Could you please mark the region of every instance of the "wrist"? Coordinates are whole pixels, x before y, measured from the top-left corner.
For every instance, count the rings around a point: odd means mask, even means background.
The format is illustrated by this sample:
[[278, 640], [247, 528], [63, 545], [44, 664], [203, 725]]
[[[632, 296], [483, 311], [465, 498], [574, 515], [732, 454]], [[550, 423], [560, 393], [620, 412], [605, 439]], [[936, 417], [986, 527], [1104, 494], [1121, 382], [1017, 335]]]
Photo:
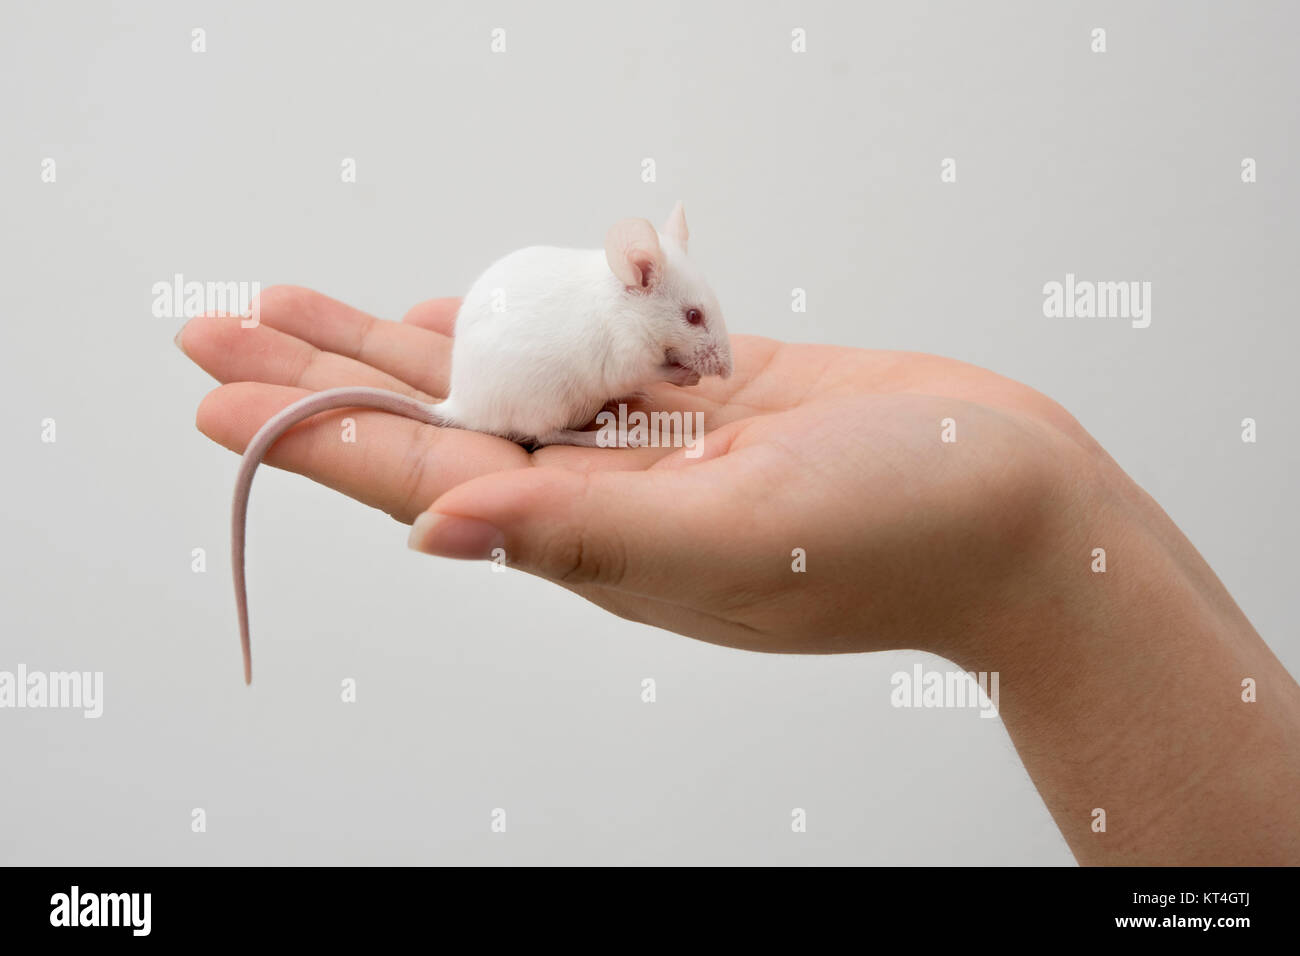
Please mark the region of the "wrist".
[[[1300, 813], [1293, 796], [1300, 784], [1300, 689], [1273, 656], [1200, 556], [1159, 507], [1102, 453], [1056, 457], [1059, 467], [1020, 575], [999, 596], [999, 607], [970, 639], [954, 643], [947, 653], [966, 669], [999, 673], [1000, 713], [1027, 769], [1081, 863], [1295, 863], [1300, 852]], [[1248, 695], [1245, 680], [1260, 688], [1255, 697]], [[1097, 830], [1098, 810], [1107, 829]]]

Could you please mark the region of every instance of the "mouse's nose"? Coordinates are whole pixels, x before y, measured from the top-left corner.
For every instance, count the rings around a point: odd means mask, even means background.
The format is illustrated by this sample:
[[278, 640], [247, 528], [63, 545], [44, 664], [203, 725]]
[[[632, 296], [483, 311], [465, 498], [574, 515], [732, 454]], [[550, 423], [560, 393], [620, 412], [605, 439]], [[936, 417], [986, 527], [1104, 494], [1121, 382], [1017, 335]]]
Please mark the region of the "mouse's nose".
[[715, 343], [710, 343], [701, 347], [694, 356], [692, 366], [704, 375], [715, 375], [725, 378], [730, 376], [733, 369], [732, 358], [729, 343], [725, 343], [720, 347]]
[[729, 341], [724, 339], [720, 346], [712, 349], [715, 366], [715, 374], [724, 379], [730, 377], [734, 369], [732, 353]]

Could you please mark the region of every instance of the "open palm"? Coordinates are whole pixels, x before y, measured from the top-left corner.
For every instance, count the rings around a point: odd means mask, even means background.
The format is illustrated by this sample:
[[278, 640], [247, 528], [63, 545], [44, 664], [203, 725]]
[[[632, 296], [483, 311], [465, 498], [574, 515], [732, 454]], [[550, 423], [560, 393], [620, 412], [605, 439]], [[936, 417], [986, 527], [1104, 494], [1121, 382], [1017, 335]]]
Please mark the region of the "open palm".
[[[287, 432], [267, 456], [267, 463], [300, 473], [409, 523], [429, 509], [438, 517], [419, 522], [412, 543], [423, 550], [469, 557], [464, 542], [498, 540], [510, 565], [551, 579], [622, 616], [714, 642], [760, 650], [815, 653], [913, 646], [1007, 596], [1035, 556], [1029, 547], [1064, 481], [1063, 460], [1107, 461], [1103, 452], [1065, 411], [1035, 390], [976, 367], [928, 355], [781, 343], [763, 338], [735, 336], [735, 375], [686, 389], [664, 384], [648, 390], [647, 408], [705, 413], [704, 453], [689, 459], [681, 449], [546, 447], [533, 452], [495, 436], [429, 426], [380, 412], [354, 408], [320, 415]], [[446, 397], [457, 299], [434, 299], [413, 308], [401, 322], [381, 320], [309, 290], [277, 286], [261, 295], [259, 326], [247, 330], [236, 317], [206, 316], [191, 321], [177, 338], [185, 354], [224, 384], [200, 405], [196, 424], [210, 438], [238, 452], [270, 416], [308, 392], [346, 385], [386, 388], [430, 401]], [[355, 420], [355, 441], [341, 441], [340, 419]]]

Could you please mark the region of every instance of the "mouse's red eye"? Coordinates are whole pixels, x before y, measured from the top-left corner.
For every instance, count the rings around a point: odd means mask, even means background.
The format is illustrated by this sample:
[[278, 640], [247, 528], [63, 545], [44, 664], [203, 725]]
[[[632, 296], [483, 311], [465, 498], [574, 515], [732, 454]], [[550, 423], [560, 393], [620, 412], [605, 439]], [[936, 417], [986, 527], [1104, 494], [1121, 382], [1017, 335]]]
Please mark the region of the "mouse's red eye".
[[688, 323], [695, 326], [699, 326], [703, 323], [704, 319], [702, 312], [698, 309], [694, 308], [690, 308], [685, 311], [685, 318]]

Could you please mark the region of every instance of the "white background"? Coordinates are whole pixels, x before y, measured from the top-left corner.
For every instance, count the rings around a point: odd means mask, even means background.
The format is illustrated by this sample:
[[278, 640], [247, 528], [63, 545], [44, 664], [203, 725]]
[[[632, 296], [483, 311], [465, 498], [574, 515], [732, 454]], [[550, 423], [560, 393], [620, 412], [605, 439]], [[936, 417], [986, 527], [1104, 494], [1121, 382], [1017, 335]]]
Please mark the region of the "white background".
[[[0, 862], [32, 864], [255, 863], [1073, 863], [997, 719], [890, 707], [890, 674], [940, 660], [909, 652], [800, 659], [730, 651], [621, 621], [538, 579], [409, 553], [404, 526], [300, 478], [267, 469], [258, 476], [250, 516], [250, 591], [258, 650], [257, 684], [243, 687], [228, 564], [229, 497], [238, 460], [193, 429], [194, 408], [213, 384], [171, 344], [181, 320], [154, 318], [152, 284], [172, 278], [298, 283], [393, 319], [422, 298], [462, 293], [486, 263], [523, 244], [596, 246], [613, 218], [663, 215], [685, 199], [694, 255], [712, 279], [733, 333], [947, 354], [1022, 380], [1061, 401], [1183, 528], [1293, 674], [1300, 668], [1294, 601], [1297, 568], [1295, 310], [1298, 199], [1296, 7], [1282, 3], [656, 3], [8, 4], [0, 16], [0, 335], [4, 491], [0, 506], [0, 669], [104, 671], [104, 714], [0, 709]], [[1084, 279], [1152, 281], [1152, 322], [1043, 318], [1041, 286], [1070, 272]], [[1241, 183], [1241, 158], [1257, 159], [1259, 183]], [[494, 807], [507, 809], [508, 833], [488, 831]], [[358, 183], [339, 182], [343, 158], [357, 159]], [[357, 704], [339, 702], [342, 679], [358, 681]], [[492, 28], [506, 29], [507, 53], [489, 53]], [[1258, 444], [1240, 441], [1245, 416], [1258, 420]], [[1107, 53], [1089, 51], [1094, 26], [1107, 29]], [[944, 157], [957, 159], [958, 182], [939, 182]], [[791, 833], [793, 807], [808, 811], [808, 833]], [[792, 288], [807, 289], [808, 312], [791, 313]], [[640, 702], [644, 677], [658, 681], [658, 703]], [[207, 53], [190, 52], [192, 28], [207, 30]], [[57, 443], [40, 442], [42, 419], [57, 419]], [[207, 549], [208, 573], [191, 573], [194, 547]], [[57, 183], [39, 181], [43, 158], [57, 160]], [[207, 810], [208, 832], [190, 832], [194, 807]], [[807, 53], [790, 51], [793, 28], [807, 30]], [[640, 181], [643, 158], [656, 159], [657, 182]]]

